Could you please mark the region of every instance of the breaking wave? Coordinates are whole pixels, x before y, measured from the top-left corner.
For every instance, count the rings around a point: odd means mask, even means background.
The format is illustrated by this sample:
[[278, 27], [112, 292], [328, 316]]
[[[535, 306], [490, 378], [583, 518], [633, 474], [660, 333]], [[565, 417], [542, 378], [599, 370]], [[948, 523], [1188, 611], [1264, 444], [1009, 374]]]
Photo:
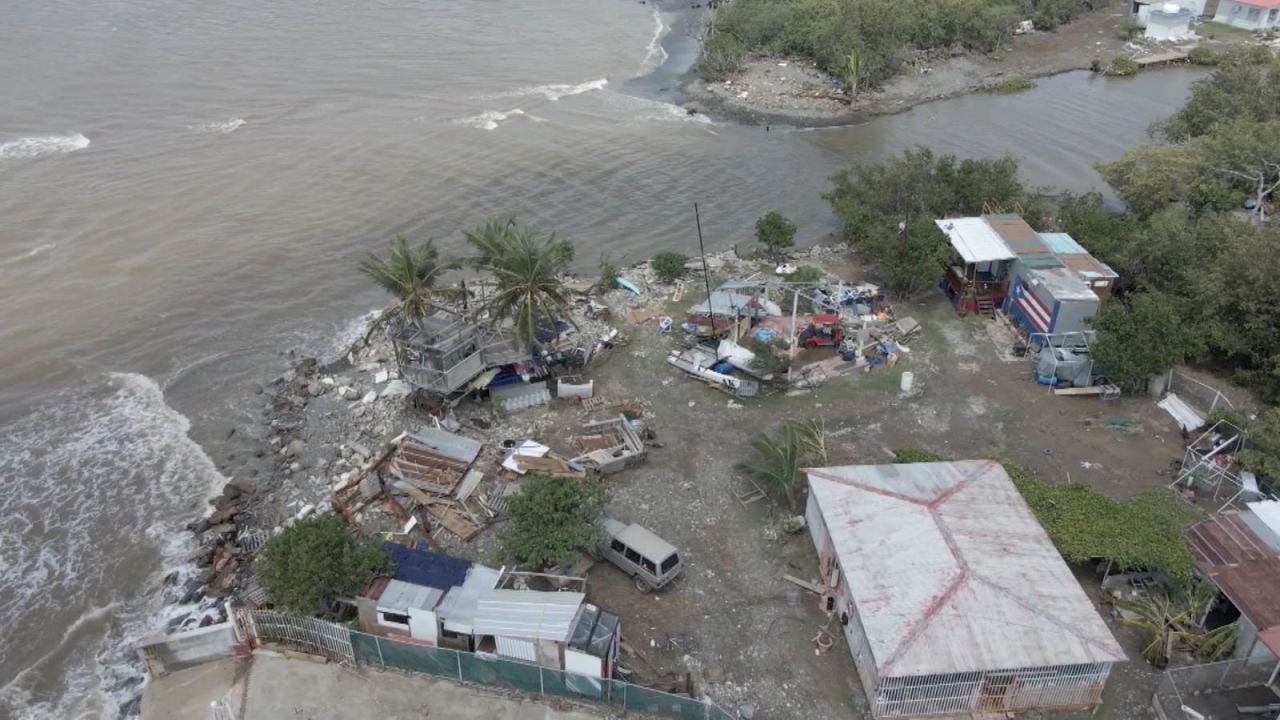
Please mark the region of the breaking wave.
[[[132, 649], [139, 639], [164, 629], [169, 618], [184, 610], [177, 604], [181, 587], [196, 571], [187, 561], [193, 547], [182, 525], [208, 508], [205, 500], [226, 481], [204, 450], [188, 437], [189, 420], [166, 403], [161, 386], [143, 375], [111, 373], [96, 387], [62, 393], [27, 417], [0, 429], [0, 625], [6, 628], [6, 640], [0, 648], [0, 675], [11, 677], [0, 688], [0, 716], [31, 720], [79, 717], [117, 717], [138, 698], [145, 675]], [[166, 592], [164, 578], [174, 572], [176, 584]]]
[[460, 119], [453, 121], [453, 124], [491, 131], [497, 129], [501, 123], [513, 117], [527, 115], [522, 109], [517, 108], [504, 112], [489, 110], [478, 115]]
[[523, 88], [501, 93], [481, 96], [477, 99], [493, 99], [528, 96], [533, 95], [542, 95], [551, 101], [557, 101], [564, 97], [578, 95], [596, 90], [601, 90], [609, 84], [606, 77], [574, 85], [562, 84], [547, 84]]
[[87, 148], [90, 144], [89, 138], [79, 133], [64, 135], [51, 135], [26, 137], [0, 144], [0, 159], [10, 159], [35, 158], [55, 154], [67, 153]]
[[188, 126], [188, 128], [198, 133], [213, 134], [229, 134], [233, 132], [246, 124], [245, 120], [241, 118], [232, 118], [227, 120], [209, 122]]

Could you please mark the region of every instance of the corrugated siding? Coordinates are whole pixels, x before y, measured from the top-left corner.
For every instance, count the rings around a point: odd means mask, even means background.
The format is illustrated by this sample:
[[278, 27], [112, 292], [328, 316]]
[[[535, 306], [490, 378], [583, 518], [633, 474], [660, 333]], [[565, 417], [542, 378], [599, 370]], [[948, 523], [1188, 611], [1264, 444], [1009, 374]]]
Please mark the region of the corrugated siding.
[[534, 642], [515, 638], [509, 638], [498, 636], [495, 640], [497, 653], [505, 657], [532, 662], [537, 662], [537, 654]]

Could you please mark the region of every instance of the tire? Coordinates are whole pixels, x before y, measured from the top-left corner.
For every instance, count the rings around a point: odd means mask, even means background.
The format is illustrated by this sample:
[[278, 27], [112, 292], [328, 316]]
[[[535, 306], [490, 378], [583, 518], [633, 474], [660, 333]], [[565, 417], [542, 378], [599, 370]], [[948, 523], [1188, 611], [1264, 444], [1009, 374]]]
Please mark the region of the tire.
[[650, 586], [643, 578], [636, 574], [633, 579], [634, 585], [639, 593], [646, 594], [652, 590]]

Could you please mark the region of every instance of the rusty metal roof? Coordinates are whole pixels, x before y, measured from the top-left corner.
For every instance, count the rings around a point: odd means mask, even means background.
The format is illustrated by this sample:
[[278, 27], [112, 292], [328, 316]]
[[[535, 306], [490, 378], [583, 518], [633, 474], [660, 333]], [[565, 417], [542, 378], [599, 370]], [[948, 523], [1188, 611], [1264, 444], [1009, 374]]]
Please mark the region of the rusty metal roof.
[[1249, 621], [1256, 626], [1265, 645], [1280, 656], [1280, 559], [1264, 540], [1259, 538], [1246, 523], [1239, 512], [1226, 512], [1191, 527], [1185, 532], [1196, 556], [1196, 565], [1231, 601]]
[[1016, 214], [990, 214], [982, 217], [1013, 252], [1019, 256], [1052, 254], [1039, 235], [1022, 217]]
[[881, 678], [1125, 661], [1123, 651], [999, 462], [973, 461], [820, 468], [807, 470], [812, 496], [826, 526]]

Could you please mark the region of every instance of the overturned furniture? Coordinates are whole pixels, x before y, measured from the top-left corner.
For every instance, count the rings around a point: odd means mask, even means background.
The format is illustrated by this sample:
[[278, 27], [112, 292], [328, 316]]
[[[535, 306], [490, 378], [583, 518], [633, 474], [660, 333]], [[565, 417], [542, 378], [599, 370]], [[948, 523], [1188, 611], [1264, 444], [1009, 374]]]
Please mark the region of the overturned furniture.
[[625, 415], [620, 414], [617, 418], [583, 425], [584, 433], [575, 437], [575, 441], [584, 451], [583, 455], [573, 458], [573, 462], [581, 464], [602, 474], [609, 475], [640, 464], [645, 461], [647, 452], [643, 440]]

